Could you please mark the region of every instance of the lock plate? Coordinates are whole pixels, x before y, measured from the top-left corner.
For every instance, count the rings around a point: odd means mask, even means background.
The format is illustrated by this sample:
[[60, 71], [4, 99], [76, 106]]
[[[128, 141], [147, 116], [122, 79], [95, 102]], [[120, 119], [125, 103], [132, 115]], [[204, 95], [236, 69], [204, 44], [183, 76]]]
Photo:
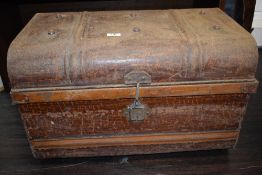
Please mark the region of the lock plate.
[[150, 108], [146, 105], [143, 104], [138, 101], [135, 100], [133, 103], [124, 110], [124, 114], [128, 119], [129, 121], [136, 122], [143, 121], [149, 114], [150, 116]]
[[149, 114], [150, 116], [150, 108], [146, 105], [142, 104], [139, 100], [140, 92], [139, 92], [141, 83], [142, 84], [150, 84], [151, 82], [151, 77], [147, 72], [143, 71], [133, 71], [129, 73], [124, 77], [125, 79], [125, 84], [132, 85], [136, 85], [136, 94], [134, 102], [125, 109], [124, 110], [124, 114], [128, 119], [129, 121], [136, 122], [143, 121]]
[[129, 72], [126, 76], [125, 74], [124, 80], [125, 78], [125, 84], [129, 85], [132, 84], [140, 83], [141, 84], [150, 84], [151, 82], [151, 77], [147, 72], [143, 71], [133, 71]]

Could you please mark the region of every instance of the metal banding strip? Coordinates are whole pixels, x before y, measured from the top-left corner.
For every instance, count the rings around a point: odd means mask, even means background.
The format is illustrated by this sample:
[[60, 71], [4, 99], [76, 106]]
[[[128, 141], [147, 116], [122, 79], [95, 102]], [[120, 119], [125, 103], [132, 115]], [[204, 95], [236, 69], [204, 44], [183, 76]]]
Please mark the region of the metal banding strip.
[[172, 144], [194, 142], [192, 143], [219, 141], [232, 140], [236, 140], [239, 134], [239, 131], [218, 131], [216, 132], [206, 132], [184, 133], [178, 133], [156, 134], [130, 135], [112, 136], [94, 137], [72, 138], [49, 139], [33, 140], [31, 142], [32, 148], [38, 150], [45, 149], [68, 148], [81, 148], [94, 147], [117, 146], [137, 145], [158, 144]]
[[[28, 103], [45, 102], [68, 101], [94, 100], [108, 99], [135, 98], [136, 87], [127, 87], [111, 87], [105, 88], [83, 89], [74, 88], [70, 89], [57, 89], [43, 90], [37, 89], [30, 91], [20, 91], [12, 90], [11, 95], [14, 103]], [[153, 83], [149, 86], [140, 87], [140, 97], [161, 97], [178, 96], [201, 95], [229, 94], [238, 93], [255, 93], [258, 83], [256, 80], [245, 82], [229, 82], [198, 84], [185, 84], [171, 85], [155, 86]]]

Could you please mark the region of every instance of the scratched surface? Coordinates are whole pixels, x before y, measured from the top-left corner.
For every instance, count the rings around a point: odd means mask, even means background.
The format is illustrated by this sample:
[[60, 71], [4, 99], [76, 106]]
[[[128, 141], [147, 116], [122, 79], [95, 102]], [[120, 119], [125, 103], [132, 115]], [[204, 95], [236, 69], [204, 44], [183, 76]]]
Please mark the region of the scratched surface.
[[[249, 33], [242, 28], [219, 9], [182, 9], [184, 10], [129, 11], [58, 13], [44, 13], [36, 14], [33, 18], [11, 44], [8, 54], [8, 71], [12, 88], [26, 88], [62, 86], [124, 84], [124, 75], [134, 70], [143, 70], [151, 75], [153, 83], [160, 82], [171, 82], [232, 79], [247, 79], [254, 78], [258, 56], [256, 43]], [[106, 33], [121, 33], [120, 37], [108, 37]]]
[[[31, 152], [21, 118], [16, 106], [11, 104], [11, 100], [8, 93], [0, 93], [0, 156], [0, 174], [7, 175], [11, 175], [18, 174], [23, 175], [28, 174], [37, 175], [42, 174], [55, 175], [59, 174], [64, 175], [71, 174], [84, 175], [91, 174], [130, 175], [138, 174], [147, 175], [171, 175], [175, 174], [189, 175], [193, 174], [202, 175], [204, 174], [209, 175], [219, 174], [228, 175], [256, 175], [261, 174], [262, 170], [262, 93], [262, 87], [260, 83], [256, 94], [252, 94], [248, 104], [247, 111], [242, 126], [238, 143], [235, 149], [223, 150], [198, 151], [150, 155], [102, 157], [96, 158], [80, 158], [58, 159], [52, 159], [41, 161], [34, 159]], [[257, 70], [257, 77], [260, 82], [262, 79], [262, 55]]]
[[[175, 174], [189, 175], [193, 174], [202, 175], [204, 174], [209, 175], [219, 174], [228, 175], [256, 175], [261, 174], [262, 168], [262, 108], [262, 88], [260, 84], [257, 94], [252, 95], [248, 105], [247, 112], [243, 122], [238, 143], [235, 149], [224, 150], [199, 151], [161, 154], [133, 156], [121, 156], [93, 158], [74, 158], [64, 159], [36, 160], [32, 155], [21, 119], [16, 105], [11, 105], [11, 100], [8, 93], [0, 93], [0, 172], [1, 175], [25, 175], [29, 174], [36, 175], [42, 174], [55, 175], [59, 174], [62, 175], [74, 174], [81, 175], [93, 174], [128, 175], [140, 174], [145, 175], [171, 175]], [[261, 66], [260, 64], [257, 76], [260, 81], [262, 77]]]
[[245, 112], [247, 98], [247, 94], [235, 94], [231, 95], [217, 95], [199, 96], [177, 97], [151, 98], [144, 98], [140, 101], [144, 104], [148, 105], [151, 110], [150, 115], [140, 122], [130, 122], [125, 116], [123, 110], [134, 101], [131, 99], [99, 100], [89, 101], [57, 102], [20, 104], [20, 109], [21, 115], [24, 121], [27, 132], [30, 139], [49, 138], [89, 136], [128, 134], [137, 133], [141, 134], [146, 133], [173, 132], [188, 132], [205, 131], [228, 130], [237, 130]]

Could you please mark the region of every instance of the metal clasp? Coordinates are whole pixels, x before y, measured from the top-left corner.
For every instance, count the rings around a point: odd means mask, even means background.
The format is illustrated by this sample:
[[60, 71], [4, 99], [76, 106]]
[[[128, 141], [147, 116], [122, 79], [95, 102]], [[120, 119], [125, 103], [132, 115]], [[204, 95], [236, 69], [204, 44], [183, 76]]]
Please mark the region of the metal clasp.
[[150, 84], [151, 82], [151, 76], [147, 73], [143, 71], [132, 71], [125, 76], [125, 83], [128, 84], [136, 84], [136, 93], [134, 102], [130, 105], [124, 111], [125, 116], [131, 121], [142, 121], [150, 114], [150, 110], [148, 106], [143, 104], [139, 101], [140, 93], [140, 84]]

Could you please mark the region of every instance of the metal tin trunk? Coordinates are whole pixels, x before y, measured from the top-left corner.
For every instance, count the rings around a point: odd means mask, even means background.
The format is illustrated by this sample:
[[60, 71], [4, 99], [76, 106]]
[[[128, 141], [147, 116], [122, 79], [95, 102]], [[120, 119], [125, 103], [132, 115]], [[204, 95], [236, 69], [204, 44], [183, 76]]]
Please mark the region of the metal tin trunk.
[[34, 155], [39, 158], [93, 156], [142, 154], [207, 149], [223, 149], [233, 147], [239, 135], [241, 123], [244, 116], [249, 94], [256, 91], [257, 83], [255, 76], [258, 54], [256, 44], [252, 36], [219, 9], [208, 9], [162, 10], [53, 13], [37, 13], [11, 44], [8, 54], [8, 71], [12, 87], [11, 94], [14, 102], [18, 103], [21, 114]]

